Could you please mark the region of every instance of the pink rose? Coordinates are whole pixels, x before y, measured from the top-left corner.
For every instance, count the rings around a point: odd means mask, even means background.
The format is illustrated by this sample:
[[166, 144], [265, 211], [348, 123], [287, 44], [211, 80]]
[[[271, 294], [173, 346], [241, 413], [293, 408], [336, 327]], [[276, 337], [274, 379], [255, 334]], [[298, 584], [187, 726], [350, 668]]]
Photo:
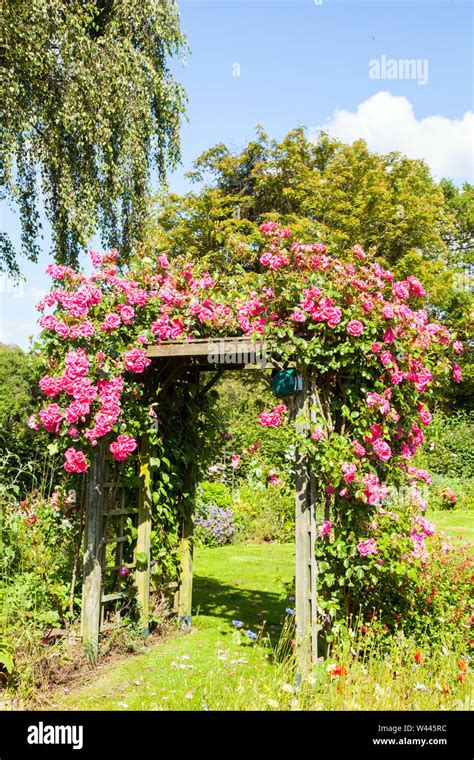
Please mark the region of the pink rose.
[[366, 451], [364, 447], [358, 442], [353, 440], [352, 444], [354, 448], [354, 452], [355, 452], [357, 456], [362, 457], [365, 455]]
[[375, 452], [381, 461], [388, 461], [391, 457], [392, 454], [390, 446], [382, 439], [377, 439], [373, 444], [373, 448]]
[[315, 427], [311, 433], [311, 438], [315, 441], [319, 441], [325, 439], [327, 436], [326, 432], [323, 429], [319, 427]]
[[241, 459], [239, 455], [232, 455], [231, 458], [231, 464], [232, 468], [236, 469], [239, 467]]
[[133, 307], [125, 304], [120, 304], [117, 308], [120, 314], [120, 316], [124, 324], [129, 324], [133, 319], [135, 315], [135, 311]]
[[360, 321], [356, 320], [351, 320], [348, 324], [346, 329], [349, 334], [353, 336], [359, 336], [362, 332], [364, 328], [364, 326]]
[[357, 244], [353, 246], [353, 252], [359, 259], [363, 259], [367, 258], [365, 253], [360, 245]]
[[88, 463], [83, 452], [82, 451], [78, 451], [74, 447], [68, 448], [65, 453], [65, 458], [64, 469], [69, 472], [81, 473], [87, 470], [88, 466]]
[[418, 408], [419, 412], [419, 416], [421, 423], [425, 426], [429, 426], [432, 420], [432, 416], [429, 410], [422, 404], [420, 404]]
[[452, 376], [456, 383], [460, 383], [462, 379], [462, 373], [461, 368], [458, 364], [454, 362], [452, 365]]
[[318, 531], [320, 536], [329, 535], [331, 530], [332, 524], [329, 520], [324, 520], [318, 527]]
[[145, 369], [145, 368], [151, 364], [151, 359], [147, 358], [145, 349], [139, 349], [133, 348], [124, 352], [125, 366], [127, 370], [136, 373], [142, 373]]
[[121, 319], [119, 315], [114, 313], [110, 313], [106, 315], [103, 323], [101, 324], [100, 329], [104, 331], [111, 331], [117, 329], [121, 323]]
[[378, 550], [375, 539], [372, 538], [367, 540], [359, 542], [357, 546], [357, 550], [361, 556], [373, 555], [378, 554]]
[[347, 484], [351, 483], [354, 479], [357, 472], [357, 468], [356, 464], [344, 462], [341, 467], [343, 473], [344, 479]]
[[49, 432], [53, 432], [58, 433], [59, 429], [62, 419], [62, 412], [60, 408], [57, 404], [52, 404], [47, 407], [39, 411], [39, 416], [44, 426]]
[[117, 461], [124, 461], [137, 447], [137, 443], [134, 438], [126, 435], [119, 435], [116, 441], [111, 443], [109, 447], [114, 459]]

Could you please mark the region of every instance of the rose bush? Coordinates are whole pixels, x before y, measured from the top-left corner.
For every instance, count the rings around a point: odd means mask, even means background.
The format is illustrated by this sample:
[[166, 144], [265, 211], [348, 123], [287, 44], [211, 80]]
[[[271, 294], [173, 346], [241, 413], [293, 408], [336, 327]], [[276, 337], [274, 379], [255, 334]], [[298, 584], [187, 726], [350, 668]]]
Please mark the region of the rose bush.
[[[56, 284], [40, 304], [42, 333], [37, 353], [44, 372], [39, 384], [48, 401], [29, 423], [59, 437], [65, 452], [65, 471], [83, 473], [98, 442], [104, 438], [113, 457], [122, 462], [136, 449], [138, 435], [145, 436], [159, 412], [149, 408], [145, 387], [150, 363], [145, 347], [161, 341], [242, 335], [265, 338], [272, 355], [281, 362], [291, 361], [316, 376], [316, 401], [310, 412], [308, 431], [300, 440], [315, 475], [322, 522], [326, 525], [319, 552], [322, 562], [338, 569], [332, 573], [343, 594], [345, 606], [349, 605], [351, 577], [355, 571], [371, 577], [383, 572], [393, 548], [399, 563], [411, 569], [425, 561], [430, 528], [420, 521], [424, 506], [415, 484], [431, 482], [429, 472], [410, 464], [431, 421], [430, 402], [441, 380], [450, 374], [459, 383], [462, 373], [456, 360], [464, 347], [445, 327], [430, 318], [422, 303], [425, 291], [413, 275], [399, 282], [356, 244], [344, 260], [332, 257], [324, 245], [293, 242], [291, 231], [269, 221], [262, 225], [259, 245], [238, 244], [241, 264], [229, 269], [223, 256], [220, 271], [209, 271], [206, 259], [195, 261], [185, 254], [173, 258], [159, 250], [154, 258], [136, 256], [127, 269], [118, 270], [115, 250], [102, 255], [90, 252], [94, 268], [89, 277], [66, 266], [50, 265], [47, 270]], [[408, 483], [413, 489], [412, 510], [418, 510], [403, 520], [393, 534], [373, 529], [374, 522], [388, 523], [392, 518], [380, 512], [390, 484]], [[283, 402], [258, 415], [262, 427], [282, 426], [292, 417]], [[326, 573], [324, 583], [330, 589], [331, 572]]]

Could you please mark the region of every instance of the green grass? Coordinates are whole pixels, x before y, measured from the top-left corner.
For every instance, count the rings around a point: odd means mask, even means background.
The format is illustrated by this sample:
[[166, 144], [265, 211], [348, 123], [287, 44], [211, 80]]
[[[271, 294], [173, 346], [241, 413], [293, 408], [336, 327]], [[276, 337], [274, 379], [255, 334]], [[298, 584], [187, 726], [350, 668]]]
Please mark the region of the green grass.
[[[188, 634], [180, 634], [161, 645], [155, 646], [144, 653], [95, 671], [90, 684], [65, 696], [57, 689], [50, 705], [62, 709], [146, 710], [173, 709], [226, 709], [231, 703], [232, 709], [241, 710], [260, 704], [270, 690], [276, 674], [269, 660], [269, 647], [260, 643], [256, 645], [244, 633], [249, 629], [264, 637], [267, 631], [276, 642], [285, 618], [285, 609], [293, 603], [286, 598], [284, 582], [291, 582], [294, 574], [294, 545], [229, 546], [218, 549], [200, 549], [196, 551], [195, 570], [193, 631]], [[245, 625], [240, 633], [232, 624], [233, 619], [242, 621]]]
[[464, 509], [455, 509], [453, 510], [445, 510], [429, 511], [426, 516], [433, 521], [438, 530], [445, 530], [452, 540], [458, 543], [467, 541], [474, 542], [474, 510]]
[[[451, 650], [448, 645], [437, 650], [421, 649], [421, 663], [415, 662], [416, 643], [400, 637], [372, 651], [366, 651], [363, 664], [357, 655], [367, 644], [367, 640], [346, 639], [341, 641], [330, 661], [317, 667], [301, 691], [297, 693], [291, 663], [278, 664], [272, 654], [286, 616], [285, 609], [293, 606], [293, 600], [287, 596], [285, 584], [292, 581], [294, 572], [294, 545], [263, 544], [196, 550], [193, 631], [188, 634], [176, 634], [161, 645], [155, 645], [134, 656], [96, 669], [87, 684], [66, 694], [58, 687], [50, 695], [49, 706], [53, 709], [118, 710], [267, 710], [272, 709], [337, 710], [385, 709], [410, 710], [469, 709], [468, 678], [459, 681], [459, 659], [466, 653]], [[443, 512], [431, 517], [440, 521], [453, 537], [459, 532], [466, 537], [471, 529], [469, 514]], [[330, 676], [328, 667], [331, 663], [344, 666], [347, 674], [341, 678]], [[246, 637], [247, 628], [259, 634], [256, 644]], [[232, 620], [242, 620], [244, 627], [240, 632], [232, 625]]]

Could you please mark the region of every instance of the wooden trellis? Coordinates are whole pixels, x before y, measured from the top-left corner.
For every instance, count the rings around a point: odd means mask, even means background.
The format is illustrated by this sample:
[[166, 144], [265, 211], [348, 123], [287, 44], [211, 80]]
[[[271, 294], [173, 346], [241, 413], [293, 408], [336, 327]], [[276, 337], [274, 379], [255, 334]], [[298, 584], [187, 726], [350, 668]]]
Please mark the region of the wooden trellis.
[[[81, 623], [83, 644], [96, 650], [107, 603], [121, 599], [122, 592], [103, 594], [104, 578], [108, 572], [118, 572], [123, 560], [124, 522], [128, 515], [137, 515], [137, 538], [136, 553], [144, 554], [149, 559], [145, 565], [128, 565], [134, 573], [142, 629], [147, 633], [149, 620], [150, 559], [150, 538], [152, 514], [152, 482], [148, 449], [142, 447], [139, 453], [139, 473], [141, 483], [135, 503], [127, 503], [126, 493], [113, 467], [111, 459], [100, 449], [91, 464], [86, 493], [82, 619]], [[300, 674], [304, 674], [317, 657], [317, 567], [315, 559], [316, 523], [316, 502], [315, 483], [303, 450], [297, 450], [295, 465], [296, 613], [298, 668]], [[164, 342], [148, 349], [147, 354], [155, 362], [167, 362], [169, 383], [185, 367], [196, 381], [203, 372], [213, 372], [212, 378], [199, 390], [201, 398], [226, 370], [236, 369], [263, 369], [273, 361], [266, 359], [266, 346], [261, 343], [257, 344], [248, 337]], [[191, 626], [193, 565], [193, 515], [191, 510], [184, 518], [181, 528], [181, 574], [175, 604], [181, 626], [187, 628]], [[314, 377], [303, 371], [302, 391], [296, 397], [296, 431], [301, 434], [307, 433], [307, 421], [315, 402], [316, 387]], [[195, 468], [192, 464], [188, 471], [186, 489], [192, 492], [195, 482]], [[116, 546], [113, 565], [106, 565], [106, 548], [110, 543]], [[118, 523], [114, 536], [106, 534], [112, 518]]]

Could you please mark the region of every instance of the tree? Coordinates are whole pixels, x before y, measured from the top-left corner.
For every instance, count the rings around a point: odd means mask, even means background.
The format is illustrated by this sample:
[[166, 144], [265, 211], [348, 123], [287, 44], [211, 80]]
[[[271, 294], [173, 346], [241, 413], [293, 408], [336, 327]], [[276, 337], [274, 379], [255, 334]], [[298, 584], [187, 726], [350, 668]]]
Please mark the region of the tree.
[[[308, 139], [303, 129], [295, 129], [279, 143], [259, 130], [255, 140], [235, 155], [222, 143], [201, 154], [189, 177], [202, 185], [200, 191], [181, 197], [173, 195], [161, 199], [147, 237], [150, 247], [157, 245], [175, 254], [187, 251], [195, 257], [213, 255], [216, 266], [233, 266], [236, 256], [243, 267], [247, 266], [243, 257], [244, 245], [240, 250], [235, 242], [257, 244], [259, 224], [269, 219], [291, 227], [299, 238], [307, 241], [318, 240], [327, 245], [333, 255], [346, 258], [355, 240], [401, 278], [412, 274], [422, 278], [428, 294], [427, 308], [463, 341], [471, 334], [470, 319], [472, 296], [469, 290], [469, 262], [472, 258], [472, 239], [474, 199], [472, 186], [467, 184], [460, 190], [446, 180], [437, 184], [424, 161], [409, 159], [396, 152], [382, 155], [370, 152], [362, 139], [348, 146], [323, 133], [314, 141]], [[451, 394], [451, 401], [464, 404], [469, 383]]]
[[[38, 257], [39, 201], [44, 200], [46, 216], [52, 227], [55, 260], [75, 265], [79, 252], [97, 228], [102, 232], [104, 244], [119, 246], [125, 257], [136, 240], [140, 240], [146, 215], [151, 171], [162, 181], [168, 165], [173, 165], [179, 159], [179, 127], [185, 101], [184, 89], [175, 81], [168, 68], [169, 59], [183, 49], [184, 39], [180, 31], [178, 10], [174, 0], [89, 0], [66, 2], [62, 0], [5, 0], [0, 11], [0, 63], [2, 74], [0, 117], [0, 197], [18, 205], [22, 231], [22, 252], [33, 261]], [[11, 240], [2, 232], [0, 236], [0, 267], [15, 274], [19, 269]]]

